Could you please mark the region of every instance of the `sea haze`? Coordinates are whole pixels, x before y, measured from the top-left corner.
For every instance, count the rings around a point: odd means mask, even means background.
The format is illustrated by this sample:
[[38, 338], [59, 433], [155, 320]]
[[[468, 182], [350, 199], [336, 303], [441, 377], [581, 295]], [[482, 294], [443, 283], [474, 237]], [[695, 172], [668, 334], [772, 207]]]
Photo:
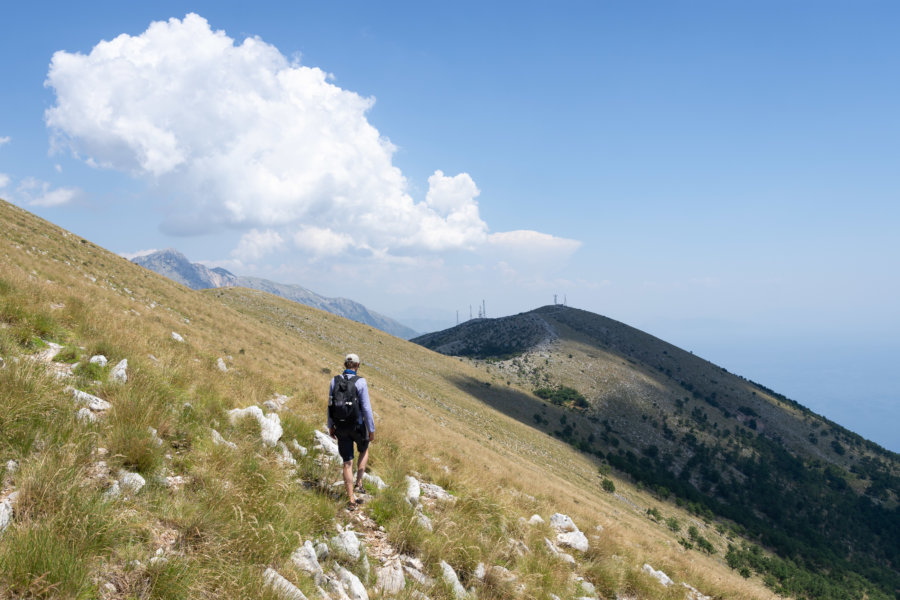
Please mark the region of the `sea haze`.
[[867, 343], [858, 341], [848, 342], [829, 339], [791, 339], [774, 340], [730, 338], [716, 340], [706, 338], [687, 341], [675, 339], [667, 340], [735, 373], [773, 390], [894, 452], [900, 452], [900, 434], [896, 431], [900, 419], [900, 372], [897, 368], [897, 361], [900, 356], [900, 342], [893, 340], [880, 340]]

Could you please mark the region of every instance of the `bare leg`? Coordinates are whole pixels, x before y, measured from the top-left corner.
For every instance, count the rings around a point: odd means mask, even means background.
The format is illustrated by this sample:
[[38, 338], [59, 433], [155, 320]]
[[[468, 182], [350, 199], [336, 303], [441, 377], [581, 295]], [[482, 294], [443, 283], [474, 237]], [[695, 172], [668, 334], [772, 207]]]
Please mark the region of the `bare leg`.
[[356, 499], [353, 489], [353, 471], [352, 473], [353, 462], [351, 461], [343, 463], [343, 479], [350, 504], [355, 503]]
[[356, 487], [362, 487], [362, 482], [363, 474], [364, 474], [368, 459], [368, 447], [366, 451], [359, 455], [358, 462], [356, 477]]

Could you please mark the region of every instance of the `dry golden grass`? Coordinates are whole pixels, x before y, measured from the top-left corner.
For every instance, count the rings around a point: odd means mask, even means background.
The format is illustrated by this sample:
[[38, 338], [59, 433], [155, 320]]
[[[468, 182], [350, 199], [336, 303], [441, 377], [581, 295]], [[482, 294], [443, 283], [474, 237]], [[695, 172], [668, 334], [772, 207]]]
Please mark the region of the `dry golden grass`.
[[[0, 323], [0, 357], [20, 356], [20, 365], [0, 371], [8, 390], [33, 388], [30, 396], [3, 399], [0, 464], [13, 457], [24, 465], [13, 481], [24, 492], [23, 508], [1, 542], [50, 535], [38, 521], [42, 505], [54, 515], [96, 507], [90, 526], [108, 518], [108, 534], [71, 561], [73, 574], [54, 575], [69, 588], [55, 588], [42, 573], [19, 572], [41, 568], [39, 561], [21, 567], [5, 594], [76, 597], [97, 589], [97, 577], [114, 582], [122, 597], [268, 596], [259, 583], [262, 569], [270, 564], [287, 570], [290, 551], [305, 540], [329, 531], [341, 501], [297, 486], [272, 453], [258, 445], [258, 431], [245, 423], [230, 425], [226, 410], [262, 403], [278, 392], [292, 397], [282, 418], [287, 438], [311, 445], [312, 429], [324, 424], [326, 385], [347, 351], [359, 353], [372, 394], [378, 432], [369, 467], [396, 489], [411, 471], [459, 496], [457, 504], [432, 511], [435, 533], [426, 535], [406, 527], [410, 513], [387, 493], [369, 510], [382, 512], [392, 538], [419, 552], [433, 569], [439, 559], [448, 560], [468, 581], [477, 563], [501, 564], [522, 574], [530, 598], [573, 593], [568, 568], [545, 555], [540, 531], [521, 524], [518, 518], [562, 512], [572, 516], [592, 542], [580, 573], [595, 581], [602, 598], [628, 593], [644, 599], [676, 597], [639, 571], [645, 562], [715, 597], [749, 599], [775, 598], [757, 579], [743, 579], [722, 562], [724, 539], [712, 529], [703, 532], [720, 550], [713, 556], [680, 548], [676, 534], [645, 516], [652, 505], [686, 525], [693, 517], [616, 478], [617, 496], [601, 491], [597, 462], [530, 425], [529, 390], [512, 381], [509, 386], [470, 361], [443, 356], [363, 325], [256, 291], [241, 289], [191, 291], [0, 201]], [[112, 402], [111, 416], [93, 427], [77, 424], [62, 382], [24, 373], [31, 332], [47, 339], [84, 348], [83, 357], [102, 352], [112, 361], [129, 360], [127, 384], [76, 380], [79, 386]], [[137, 499], [97, 504], [100, 483], [75, 492], [97, 446], [109, 449], [109, 465], [143, 472], [150, 483]], [[137, 572], [128, 564], [152, 555], [160, 530], [177, 532], [169, 565]], [[192, 482], [177, 494], [152, 479], [162, 468], [189, 475]], [[38, 493], [48, 476], [46, 461], [67, 473], [54, 489]], [[508, 597], [511, 592], [500, 580], [480, 584], [483, 597]], [[240, 446], [229, 454], [210, 442], [210, 426]], [[525, 539], [534, 552], [520, 557], [506, 547], [507, 538]], [[166, 447], [156, 447], [146, 428], [156, 428]], [[315, 471], [315, 465], [301, 462], [298, 473]], [[215, 367], [219, 356], [227, 362], [226, 374]], [[183, 343], [172, 340], [173, 331], [185, 337]]]

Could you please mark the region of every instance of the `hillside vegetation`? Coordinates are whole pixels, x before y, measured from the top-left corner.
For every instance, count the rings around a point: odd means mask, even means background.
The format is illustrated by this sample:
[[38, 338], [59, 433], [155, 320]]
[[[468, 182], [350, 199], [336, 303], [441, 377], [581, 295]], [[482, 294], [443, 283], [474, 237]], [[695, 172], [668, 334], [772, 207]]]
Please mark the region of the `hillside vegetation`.
[[[897, 506], [900, 482], [897, 456], [772, 391], [634, 328], [592, 313], [563, 306], [547, 306], [530, 312], [500, 319], [480, 319], [412, 340], [437, 351], [466, 357], [498, 386], [511, 392], [494, 395], [493, 405], [595, 457], [655, 492], [660, 499], [673, 499], [697, 514], [726, 518], [736, 529], [778, 556], [763, 560], [758, 546], [732, 544], [725, 557], [741, 573], [758, 572], [778, 592], [812, 598], [894, 597], [900, 587], [900, 513]], [[511, 393], [514, 388], [529, 388], [537, 398]]]
[[[460, 590], [444, 579], [445, 562], [469, 592], [483, 598], [772, 598], [757, 578], [743, 579], [723, 562], [728, 544], [742, 542], [732, 532], [690, 515], [613, 476], [600, 477], [596, 460], [490, 406], [479, 393], [493, 385], [482, 370], [336, 316], [249, 289], [188, 290], [6, 203], [0, 202], [0, 594], [3, 598], [275, 598], [318, 597], [319, 583], [333, 599], [344, 593], [336, 578], [356, 574], [372, 598], [386, 595], [380, 574], [403, 561], [417, 565], [422, 581], [408, 577], [397, 598], [453, 598]], [[338, 487], [339, 468], [312, 448], [324, 420], [325, 387], [347, 350], [361, 354], [377, 412], [378, 435], [369, 468], [387, 487], [369, 485], [370, 500], [361, 511], [347, 512]], [[587, 536], [589, 549], [563, 551], [546, 521], [555, 512], [567, 513]], [[260, 406], [283, 428], [276, 446], [261, 443], [261, 428], [252, 418], [231, 419], [229, 410]], [[448, 490], [456, 501], [411, 503], [404, 500], [410, 475]], [[366, 546], [361, 559], [349, 558], [334, 549], [338, 528], [359, 533]], [[310, 575], [296, 558], [306, 542], [332, 551], [320, 559], [327, 576]], [[678, 544], [681, 538], [708, 539], [712, 554]], [[650, 566], [676, 580], [663, 586]], [[524, 396], [529, 391], [511, 385], [507, 391]], [[108, 364], [87, 360], [101, 354]]]

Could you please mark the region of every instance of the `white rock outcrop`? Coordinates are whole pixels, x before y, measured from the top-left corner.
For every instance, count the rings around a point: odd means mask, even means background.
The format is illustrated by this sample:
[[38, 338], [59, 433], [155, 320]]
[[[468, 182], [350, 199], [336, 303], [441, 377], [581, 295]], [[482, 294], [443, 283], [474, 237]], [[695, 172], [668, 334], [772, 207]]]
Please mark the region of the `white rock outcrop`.
[[111, 380], [118, 383], [127, 383], [127, 375], [128, 359], [123, 359], [111, 370], [110, 375]]
[[100, 367], [106, 367], [108, 363], [108, 359], [103, 355], [93, 355], [89, 360], [89, 364], [96, 364]]
[[317, 447], [329, 455], [337, 459], [338, 462], [342, 462], [340, 458], [338, 447], [336, 442], [326, 433], [316, 430], [314, 433]]
[[235, 443], [225, 440], [217, 430], [211, 428], [213, 444], [218, 445], [224, 445], [232, 449], [237, 449], [237, 445]]
[[307, 456], [308, 452], [307, 448], [300, 445], [296, 439], [291, 441], [290, 446], [295, 452], [301, 456]]
[[291, 558], [292, 563], [299, 569], [312, 577], [317, 585], [321, 585], [324, 579], [324, 572], [319, 562], [316, 551], [311, 541], [307, 540], [304, 545], [298, 548], [292, 553]]
[[334, 571], [337, 576], [339, 581], [346, 591], [351, 600], [368, 600], [368, 594], [361, 580], [354, 574], [340, 565], [336, 565]]
[[405, 480], [407, 484], [407, 488], [405, 494], [405, 500], [412, 505], [418, 504], [421, 493], [421, 487], [419, 481], [415, 478], [411, 476], [406, 476]]
[[124, 491], [136, 494], [146, 485], [146, 481], [144, 477], [137, 473], [121, 470], [120, 469], [118, 476], [118, 481], [121, 487]]
[[368, 473], [363, 473], [363, 481], [374, 485], [376, 489], [381, 490], [386, 489], [387, 485], [380, 477], [376, 475], [372, 475]]
[[342, 555], [350, 558], [356, 560], [360, 558], [360, 540], [352, 530], [346, 530], [331, 538], [331, 547], [338, 555]]
[[18, 496], [18, 492], [13, 492], [0, 502], [0, 535], [5, 530], [12, 521], [14, 514], [14, 506]]
[[250, 406], [243, 409], [233, 409], [228, 412], [229, 418], [232, 424], [247, 416], [251, 416], [255, 418], [260, 426], [260, 433], [263, 443], [274, 448], [283, 434], [283, 430], [280, 423], [280, 416], [276, 413], [271, 413], [264, 415], [262, 410], [257, 406]]
[[78, 403], [85, 405], [90, 410], [96, 412], [101, 412], [109, 410], [112, 406], [109, 402], [91, 394], [81, 391], [71, 387], [65, 389], [70, 392]]
[[178, 333], [173, 331], [172, 333], [171, 331], [171, 337], [174, 341], [183, 343], [185, 341], [183, 337], [179, 334]]
[[657, 570], [648, 564], [645, 563], [641, 570], [657, 580], [661, 584], [667, 587], [673, 584], [675, 582], [670, 578], [662, 570]]
[[455, 570], [449, 564], [442, 560], [440, 563], [440, 567], [442, 572], [442, 578], [444, 582], [450, 586], [455, 598], [460, 599], [467, 597], [467, 592], [460, 582]]
[[420, 485], [422, 495], [426, 497], [445, 502], [455, 502], [456, 498], [449, 493], [440, 486], [435, 484], [422, 482]]
[[403, 568], [398, 558], [394, 558], [381, 567], [376, 569], [376, 586], [384, 595], [395, 595], [404, 589], [405, 585], [405, 577]]
[[556, 513], [550, 517], [550, 524], [557, 532], [556, 542], [561, 545], [572, 548], [585, 553], [589, 548], [589, 543], [587, 538], [583, 532], [581, 532], [570, 517], [561, 513]]
[[270, 567], [265, 570], [263, 577], [265, 583], [275, 591], [277, 595], [285, 600], [308, 600], [301, 590], [292, 583]]
[[219, 357], [216, 364], [218, 369], [222, 372], [226, 372], [229, 370], [228, 369], [225, 362], [223, 358]]
[[527, 522], [531, 525], [535, 525], [544, 524], [545, 522], [543, 518], [539, 515], [537, 514], [533, 514]]

